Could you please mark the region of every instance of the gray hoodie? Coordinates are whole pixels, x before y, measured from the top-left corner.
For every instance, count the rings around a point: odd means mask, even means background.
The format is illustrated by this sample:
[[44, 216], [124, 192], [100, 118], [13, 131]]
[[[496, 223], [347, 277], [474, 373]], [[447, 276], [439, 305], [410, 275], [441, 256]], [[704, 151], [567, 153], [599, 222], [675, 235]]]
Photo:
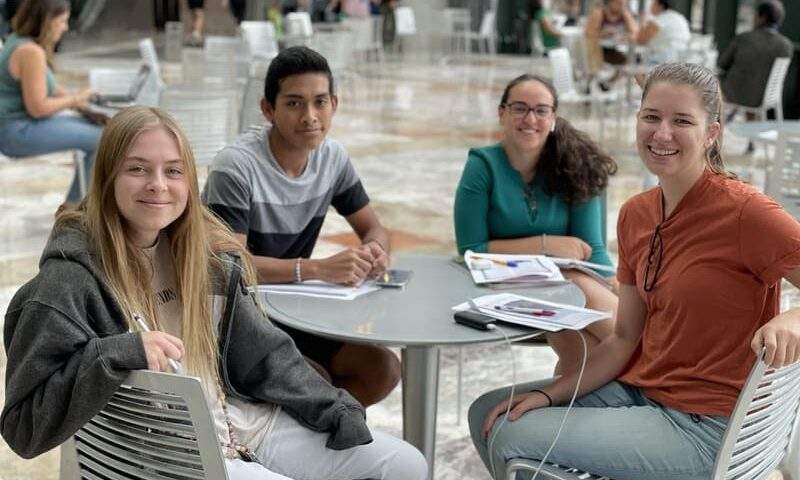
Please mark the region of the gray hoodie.
[[[148, 368], [141, 334], [128, 332], [121, 309], [113, 298], [85, 234], [77, 228], [66, 227], [53, 232], [42, 256], [38, 275], [19, 290], [11, 301], [5, 319], [4, 344], [7, 355], [6, 397], [0, 420], [0, 432], [11, 448], [22, 457], [31, 458], [59, 445], [71, 436], [104, 406], [131, 370]], [[226, 311], [230, 316], [220, 323], [220, 372], [226, 393], [254, 402], [269, 402], [277, 405], [312, 430], [330, 433], [327, 448], [340, 450], [371, 442], [363, 407], [344, 390], [332, 387], [306, 363], [288, 336], [270, 323], [240, 280], [232, 257], [227, 279], [215, 278], [215, 294], [228, 294], [235, 302], [227, 302]]]

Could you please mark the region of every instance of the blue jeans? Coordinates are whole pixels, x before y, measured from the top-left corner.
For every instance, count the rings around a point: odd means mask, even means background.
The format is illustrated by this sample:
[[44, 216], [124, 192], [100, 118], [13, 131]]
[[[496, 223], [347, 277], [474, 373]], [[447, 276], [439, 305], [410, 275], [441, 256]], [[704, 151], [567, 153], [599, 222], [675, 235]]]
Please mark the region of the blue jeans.
[[[94, 162], [96, 149], [102, 132], [102, 128], [80, 117], [65, 115], [56, 115], [41, 119], [24, 119], [7, 121], [0, 129], [0, 151], [11, 158], [45, 154], [65, 150], [76, 149], [81, 151], [84, 156], [84, 172], [87, 185], [91, 177], [91, 170]], [[74, 202], [80, 201], [81, 197], [78, 176], [76, 171], [65, 201]]]
[[[612, 382], [578, 399], [577, 399], [556, 445], [547, 459], [548, 463], [566, 465], [619, 480], [707, 480], [710, 475], [729, 417], [694, 415], [667, 408], [646, 398], [640, 389], [618, 382]], [[496, 479], [504, 479], [505, 462], [514, 458], [541, 459], [551, 445], [565, 412], [566, 407], [550, 407], [530, 411], [513, 422], [506, 421], [495, 438], [491, 451], [496, 472]], [[487, 440], [482, 437], [480, 430], [487, 413], [500, 402], [508, 398], [509, 387], [485, 393], [470, 406], [469, 423], [472, 439], [484, 463], [490, 468]], [[525, 392], [548, 385], [551, 380], [518, 385], [515, 392]], [[495, 424], [490, 436], [496, 434], [502, 415]]]

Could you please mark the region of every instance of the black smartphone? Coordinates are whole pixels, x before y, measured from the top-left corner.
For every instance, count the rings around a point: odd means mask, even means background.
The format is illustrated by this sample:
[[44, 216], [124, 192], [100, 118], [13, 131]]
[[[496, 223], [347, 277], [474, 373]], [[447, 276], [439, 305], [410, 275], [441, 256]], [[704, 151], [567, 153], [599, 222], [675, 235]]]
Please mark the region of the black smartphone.
[[480, 330], [489, 330], [493, 328], [489, 326], [492, 325], [497, 321], [493, 317], [469, 310], [454, 312], [454, 322]]

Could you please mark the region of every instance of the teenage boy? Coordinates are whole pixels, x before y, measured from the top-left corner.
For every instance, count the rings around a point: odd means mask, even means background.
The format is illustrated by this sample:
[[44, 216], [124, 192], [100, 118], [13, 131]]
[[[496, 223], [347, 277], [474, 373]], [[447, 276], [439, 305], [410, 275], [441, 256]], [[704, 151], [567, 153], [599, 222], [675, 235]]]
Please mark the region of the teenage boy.
[[[283, 51], [271, 62], [266, 76], [264, 97], [260, 104], [262, 112], [272, 126], [245, 133], [218, 153], [212, 165], [203, 194], [204, 203], [226, 222], [251, 253], [260, 281], [274, 283], [317, 279], [344, 285], [356, 285], [385, 271], [388, 261], [389, 237], [369, 203], [369, 199], [342, 145], [326, 137], [338, 104], [331, 71], [325, 58], [307, 47], [293, 47]], [[333, 384], [347, 390], [365, 406], [376, 403], [390, 393], [400, 379], [400, 361], [390, 350], [377, 346], [342, 343], [282, 326], [294, 340], [301, 353], [320, 365], [330, 374]], [[349, 248], [324, 259], [309, 259], [312, 252], [328, 209], [331, 205], [346, 219], [362, 242], [359, 248]]]

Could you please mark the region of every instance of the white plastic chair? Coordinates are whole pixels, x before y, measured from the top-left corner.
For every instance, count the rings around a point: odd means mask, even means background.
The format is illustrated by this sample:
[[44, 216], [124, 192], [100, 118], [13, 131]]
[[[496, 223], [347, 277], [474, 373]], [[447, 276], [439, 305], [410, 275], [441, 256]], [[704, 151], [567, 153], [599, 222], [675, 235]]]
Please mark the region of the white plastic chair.
[[207, 90], [182, 90], [168, 91], [162, 95], [161, 107], [173, 115], [184, 130], [188, 138], [198, 166], [207, 166], [212, 162], [217, 152], [230, 142], [236, 134], [236, 125], [238, 118], [236, 110], [236, 93], [227, 89], [211, 91]]
[[307, 45], [314, 33], [309, 13], [301, 11], [299, 12], [291, 12], [286, 15], [284, 19], [284, 31], [283, 42], [286, 47], [301, 45]]
[[204, 62], [203, 66], [204, 72], [204, 82], [224, 87], [234, 85], [241, 79], [240, 86], [245, 83], [248, 73], [249, 63], [247, 55], [247, 46], [242, 38], [230, 36], [206, 36], [203, 50]]
[[271, 21], [243, 21], [240, 25], [241, 33], [251, 58], [263, 58], [269, 60], [278, 55], [278, 46], [274, 27]]
[[775, 117], [778, 122], [783, 122], [782, 97], [785, 79], [792, 59], [788, 57], [779, 57], [774, 60], [770, 72], [765, 88], [761, 105], [754, 107], [748, 107], [728, 102], [728, 106], [747, 112], [754, 113], [761, 120], [767, 120], [767, 114], [768, 110], [774, 109], [775, 113]]
[[415, 18], [413, 10], [410, 6], [398, 6], [395, 10], [395, 19], [396, 25], [395, 32], [398, 37], [409, 36], [415, 35], [417, 31], [416, 26]]
[[139, 42], [139, 50], [142, 61], [150, 67], [152, 72], [154, 72], [157, 86], [160, 90], [164, 88], [160, 66], [156, 49], [151, 38], [145, 38]]
[[[711, 480], [760, 480], [765, 478], [778, 466], [788, 449], [792, 433], [800, 408], [800, 362], [777, 370], [768, 368], [759, 357], [755, 363], [741, 392], [725, 433], [712, 470]], [[610, 479], [571, 468], [549, 464], [543, 465], [539, 478], [555, 480], [590, 480]], [[515, 480], [518, 472], [535, 472], [541, 462], [524, 459], [513, 459], [506, 463], [506, 476], [508, 480]]]
[[552, 73], [552, 81], [557, 93], [560, 104], [571, 104], [580, 103], [589, 104], [595, 107], [600, 106], [599, 138], [601, 142], [604, 140], [605, 130], [606, 104], [610, 102], [617, 101], [619, 97], [618, 92], [612, 91], [601, 93], [597, 92], [590, 94], [580, 93], [576, 88], [574, 78], [573, 67], [570, 53], [568, 49], [562, 47], [549, 50], [548, 57], [550, 61]]
[[471, 45], [470, 41], [477, 40], [478, 52], [492, 55], [496, 53], [496, 44], [495, 11], [489, 10], [483, 14], [478, 32], [467, 31], [467, 47], [469, 51]]
[[[383, 62], [382, 17], [375, 16], [367, 18], [351, 18], [344, 20], [343, 25], [350, 30], [350, 38], [352, 45], [351, 52], [356, 54], [357, 57], [367, 60], [373, 57], [380, 62]], [[319, 46], [319, 42], [312, 38], [311, 44]]]
[[471, 15], [469, 10], [465, 8], [445, 8], [442, 13], [442, 35], [444, 42], [444, 48], [446, 52], [451, 53], [459, 52], [464, 53], [469, 53], [469, 35], [471, 31]]
[[765, 182], [765, 193], [779, 203], [791, 214], [800, 220], [800, 137], [790, 137], [779, 133], [775, 148], [775, 153], [771, 169], [767, 171]]
[[239, 112], [239, 134], [252, 128], [258, 128], [266, 124], [267, 121], [262, 112], [260, 106], [261, 100], [264, 96], [265, 77], [268, 66], [268, 62], [262, 61], [255, 61], [251, 66], [250, 73], [245, 87]]
[[70, 439], [61, 446], [60, 480], [185, 479], [206, 479], [213, 480], [228, 479], [211, 415], [199, 378], [143, 370], [133, 371], [105, 407]]

